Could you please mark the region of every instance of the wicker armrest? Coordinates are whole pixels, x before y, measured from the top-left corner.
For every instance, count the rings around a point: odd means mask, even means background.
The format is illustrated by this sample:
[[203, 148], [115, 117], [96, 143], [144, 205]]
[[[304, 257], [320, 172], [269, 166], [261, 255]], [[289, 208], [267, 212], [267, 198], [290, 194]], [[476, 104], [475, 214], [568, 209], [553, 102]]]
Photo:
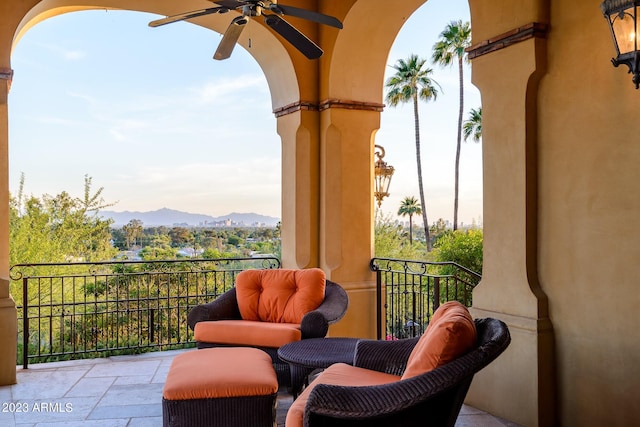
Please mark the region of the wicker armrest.
[[362, 340], [357, 344], [354, 363], [355, 366], [401, 376], [405, 370], [407, 361], [419, 338], [406, 339], [390, 341], [370, 340]]
[[327, 280], [325, 288], [325, 297], [323, 303], [316, 309], [306, 314], [301, 321], [301, 330], [303, 339], [312, 338], [321, 338], [326, 336], [329, 325], [334, 323], [341, 319], [345, 314], [348, 306], [348, 296], [342, 287], [331, 281]]
[[314, 310], [306, 314], [303, 318], [300, 325], [302, 339], [317, 338], [322, 338], [326, 336], [330, 324], [321, 311]]
[[336, 283], [328, 280], [326, 280], [325, 293], [325, 298], [323, 302], [315, 311], [321, 312], [330, 324], [336, 323], [338, 321], [343, 318], [347, 310], [349, 302], [348, 295], [342, 287]]
[[[372, 425], [369, 421], [382, 417], [385, 423], [379, 425], [398, 425], [390, 421], [394, 418], [385, 418], [391, 414], [399, 414], [418, 405], [430, 405], [429, 401], [433, 401], [433, 405], [436, 410], [439, 405], [437, 397], [442, 394], [461, 381], [460, 376], [443, 367], [425, 374], [405, 380], [382, 385], [353, 387], [324, 384], [317, 384], [311, 392], [308, 399], [305, 412], [305, 418], [322, 417], [337, 418], [346, 421], [348, 425]], [[469, 383], [473, 375], [473, 370], [469, 370], [468, 377]], [[429, 418], [436, 425], [440, 425], [436, 420]], [[416, 425], [423, 425], [423, 419]], [[331, 423], [320, 423], [325, 426]]]
[[228, 319], [241, 319], [236, 296], [236, 289], [232, 288], [221, 295], [211, 302], [199, 305], [190, 310], [187, 317], [187, 322], [192, 331], [195, 327], [196, 323], [203, 321], [208, 321]]

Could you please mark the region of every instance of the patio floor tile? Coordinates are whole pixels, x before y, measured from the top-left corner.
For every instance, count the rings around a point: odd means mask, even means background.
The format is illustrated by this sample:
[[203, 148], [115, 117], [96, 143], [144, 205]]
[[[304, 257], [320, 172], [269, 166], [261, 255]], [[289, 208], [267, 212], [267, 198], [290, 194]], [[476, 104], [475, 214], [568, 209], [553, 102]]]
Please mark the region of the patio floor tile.
[[[15, 411], [0, 412], [0, 427], [162, 427], [162, 389], [173, 357], [187, 349], [145, 354], [30, 365], [26, 370], [19, 367], [17, 372], [18, 384], [0, 387], [0, 403], [6, 406], [13, 404], [14, 410], [17, 404], [27, 405], [27, 411], [20, 413]], [[455, 427], [519, 427], [514, 424], [497, 418], [471, 407], [463, 406]], [[287, 411], [294, 398], [285, 391], [279, 393], [277, 409], [277, 426], [283, 427]]]

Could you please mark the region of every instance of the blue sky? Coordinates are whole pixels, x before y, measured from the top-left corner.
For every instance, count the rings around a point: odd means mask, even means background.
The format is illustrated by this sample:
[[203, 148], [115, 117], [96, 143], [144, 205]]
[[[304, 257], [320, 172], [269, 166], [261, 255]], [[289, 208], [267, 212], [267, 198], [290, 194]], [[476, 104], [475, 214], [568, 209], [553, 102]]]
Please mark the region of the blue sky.
[[[66, 14], [49, 19], [29, 30], [14, 48], [11, 61], [15, 74], [9, 98], [10, 166], [10, 190], [16, 194], [21, 173], [25, 173], [25, 192], [37, 196], [65, 191], [79, 197], [83, 194], [84, 176], [91, 175], [94, 188], [104, 187], [103, 197], [118, 211], [144, 211], [167, 208], [217, 216], [235, 212], [253, 212], [280, 217], [281, 213], [280, 145], [266, 81], [256, 61], [241, 47], [226, 61], [211, 60], [221, 35], [185, 22], [152, 29], [146, 25], [159, 15], [118, 11], [89, 11]], [[434, 64], [434, 77], [444, 90], [435, 103], [420, 103], [423, 172], [429, 222], [441, 217], [452, 221], [454, 164], [458, 103], [458, 68], [442, 68]], [[408, 105], [384, 110], [375, 142], [386, 148], [385, 160], [396, 168], [388, 198], [382, 204], [382, 212], [395, 215], [403, 197], [418, 195], [412, 108]], [[468, 0], [431, 0], [407, 20], [389, 55], [389, 66], [412, 53], [430, 59], [432, 47], [447, 23], [455, 19], [469, 20]], [[482, 146], [469, 141], [462, 146], [459, 219], [467, 223], [482, 219]], [[465, 68], [465, 113], [480, 106], [480, 93], [471, 83], [469, 66]]]

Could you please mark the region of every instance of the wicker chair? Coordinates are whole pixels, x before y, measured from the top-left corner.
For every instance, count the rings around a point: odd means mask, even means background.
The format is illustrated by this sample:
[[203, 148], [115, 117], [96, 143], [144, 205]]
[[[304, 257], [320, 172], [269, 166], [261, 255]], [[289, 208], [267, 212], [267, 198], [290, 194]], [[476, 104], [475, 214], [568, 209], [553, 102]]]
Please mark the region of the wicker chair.
[[[301, 339], [326, 337], [329, 326], [338, 321], [345, 315], [349, 301], [348, 296], [344, 289], [338, 284], [326, 279], [324, 301], [314, 310], [308, 312], [302, 319], [300, 325]], [[192, 331], [198, 322], [222, 320], [242, 320], [238, 306], [236, 289], [232, 288], [211, 302], [194, 307], [188, 314], [187, 322]], [[278, 348], [266, 347], [257, 347], [269, 354], [273, 361], [280, 385], [291, 386], [290, 366], [278, 358], [277, 352]], [[198, 349], [216, 347], [238, 347], [238, 344], [226, 344], [197, 341]]]
[[[478, 336], [477, 346], [470, 352], [439, 368], [412, 378], [377, 386], [353, 387], [323, 384], [317, 384], [309, 395], [304, 414], [304, 426], [314, 427], [323, 426], [370, 426], [390, 427], [395, 426], [454, 426], [474, 374], [496, 359], [510, 344], [510, 336], [507, 326], [499, 320], [488, 318], [475, 320]], [[409, 355], [419, 338], [415, 338], [396, 341], [360, 341], [357, 347], [355, 361], [356, 366], [402, 376]]]

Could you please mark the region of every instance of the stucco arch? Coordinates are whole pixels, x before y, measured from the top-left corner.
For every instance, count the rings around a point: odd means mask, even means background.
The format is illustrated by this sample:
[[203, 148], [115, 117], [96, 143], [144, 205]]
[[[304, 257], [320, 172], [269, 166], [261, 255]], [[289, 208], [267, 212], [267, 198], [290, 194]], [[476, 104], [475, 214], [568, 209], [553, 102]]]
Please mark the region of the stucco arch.
[[326, 90], [327, 95], [333, 98], [375, 103], [382, 103], [385, 68], [390, 50], [400, 30], [412, 14], [428, 0], [409, 0], [393, 3], [393, 7], [389, 7], [389, 1], [385, 0], [356, 1], [344, 18], [344, 26], [349, 30], [340, 32], [337, 36], [329, 67], [331, 73], [329, 79]]
[[[258, 18], [250, 22], [251, 31], [244, 31], [238, 43], [257, 61], [265, 75], [270, 91], [273, 109], [297, 101], [300, 97], [298, 79], [288, 50], [274, 34], [262, 24], [262, 19]], [[180, 2], [160, 2], [149, 0], [89, 0], [80, 2], [76, 0], [43, 0], [27, 12], [19, 24], [12, 44], [12, 48], [17, 44], [22, 36], [32, 27], [45, 20], [61, 14], [90, 10], [126, 10], [134, 12], [144, 12], [162, 15], [171, 15], [186, 11], [199, 9], [203, 7], [202, 2], [195, 0], [187, 0]], [[232, 18], [239, 14], [234, 11], [225, 14], [214, 14], [189, 20], [194, 24], [211, 30], [220, 34], [224, 33]]]

